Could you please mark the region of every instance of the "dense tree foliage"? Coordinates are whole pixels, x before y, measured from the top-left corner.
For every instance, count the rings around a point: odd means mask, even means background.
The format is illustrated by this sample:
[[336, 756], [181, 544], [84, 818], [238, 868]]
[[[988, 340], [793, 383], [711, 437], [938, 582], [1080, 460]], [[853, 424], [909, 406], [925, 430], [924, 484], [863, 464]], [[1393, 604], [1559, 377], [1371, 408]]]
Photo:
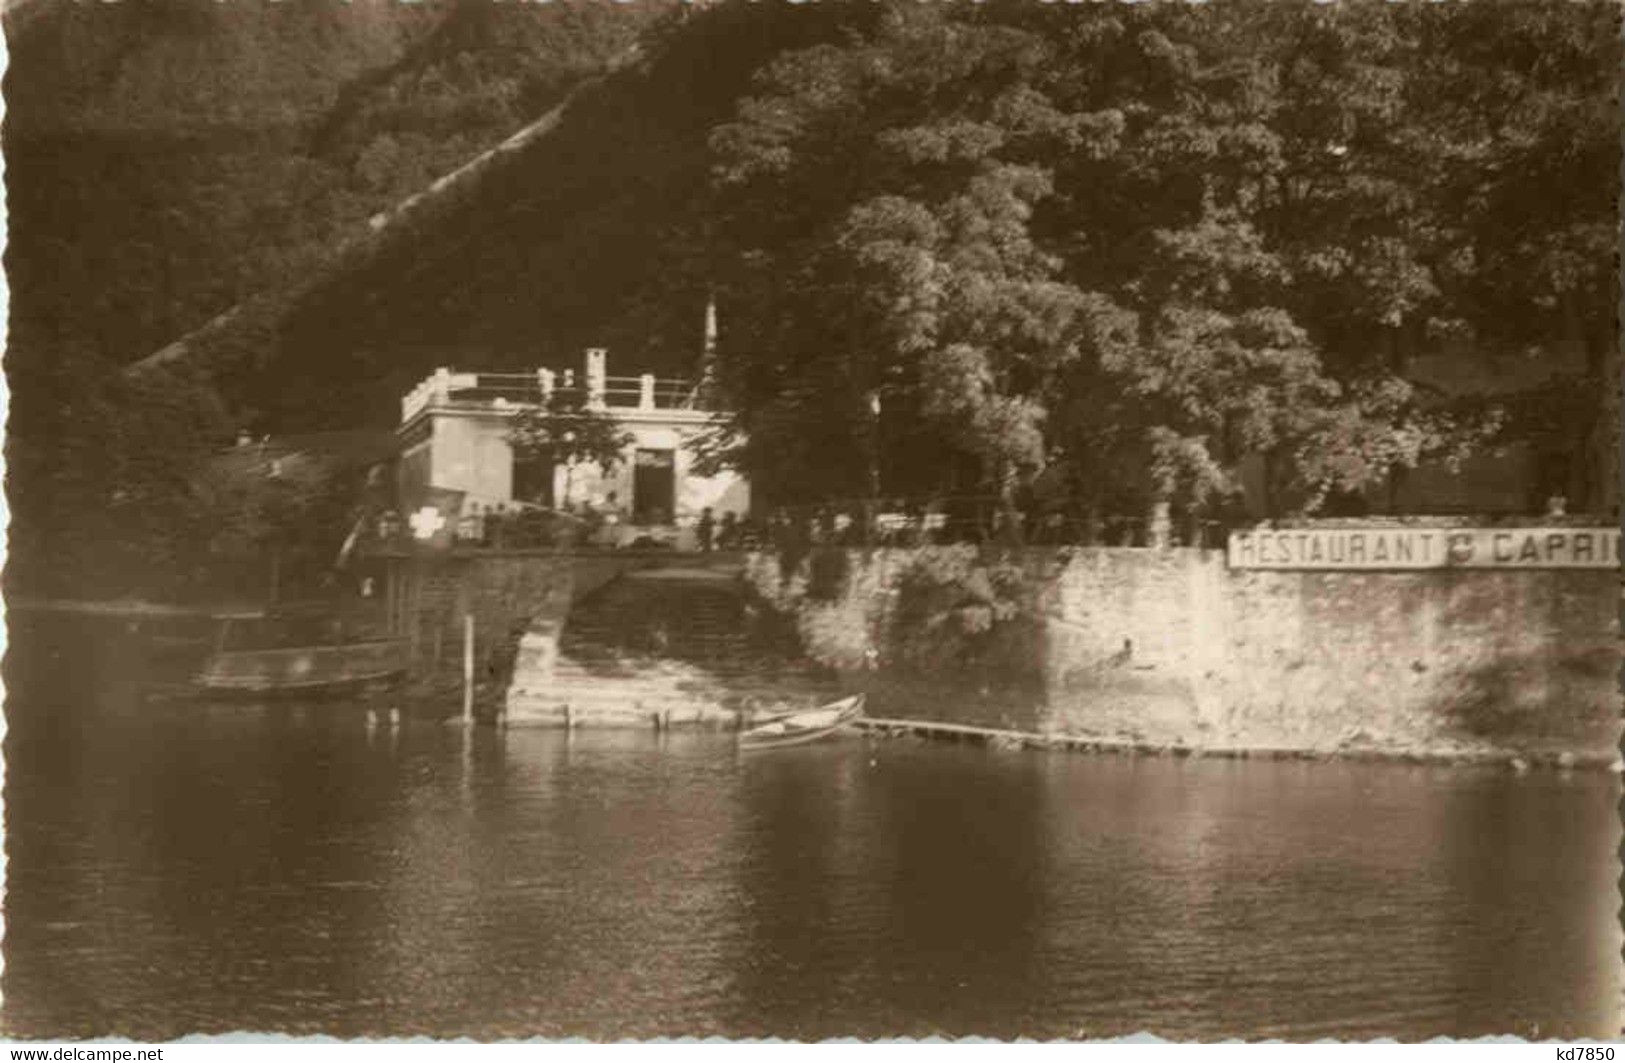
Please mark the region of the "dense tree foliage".
[[208, 517], [193, 504], [193, 478], [211, 453], [229, 438], [227, 423], [216, 396], [194, 373], [179, 369], [136, 382], [98, 371], [94, 357], [70, 343], [53, 364], [11, 368], [12, 389], [37, 398], [13, 404], [7, 426], [8, 497], [14, 514], [9, 540], [8, 588], [26, 593], [66, 593], [89, 587], [104, 593], [132, 593], [167, 583], [177, 590], [195, 578], [200, 562], [200, 526]]
[[534, 406], [521, 409], [513, 418], [507, 437], [517, 459], [541, 462], [549, 466], [560, 465], [565, 469], [565, 489], [559, 504], [567, 510], [571, 504], [573, 469], [580, 464], [597, 464], [605, 475], [620, 461], [624, 450], [632, 442], [632, 436], [620, 428], [618, 422], [604, 410], [589, 403], [581, 388], [555, 388], [546, 398]]
[[[841, 42], [786, 55], [768, 67], [713, 144], [730, 286], [725, 382], [741, 412], [742, 459], [809, 493], [864, 494], [875, 439], [926, 437], [930, 454], [946, 446], [968, 457], [982, 486], [1007, 490], [1018, 471], [1049, 467], [1081, 505], [1122, 509], [1160, 498], [1202, 510], [1235, 493], [1253, 461], [1270, 512], [1300, 510], [1380, 485], [1427, 460], [1455, 461], [1507, 429], [1501, 409], [1427, 391], [1411, 372], [1416, 359], [1524, 344], [1563, 373], [1563, 343], [1591, 343], [1584, 429], [1608, 419], [1611, 336], [1615, 16], [1607, 7], [1354, 5], [1274, 7], [890, 8]], [[1606, 499], [1595, 476], [1563, 485], [1580, 502]], [[930, 470], [897, 469], [895, 489], [932, 487]], [[819, 463], [837, 482], [797, 478], [816, 453], [842, 457]]]
[[68, 356], [54, 364], [12, 370], [13, 385], [52, 399], [14, 405], [7, 427], [8, 496], [14, 512], [26, 517], [11, 523], [7, 589], [24, 595], [255, 598], [266, 594], [275, 579], [285, 596], [318, 588], [330, 571], [366, 488], [369, 470], [383, 458], [375, 441], [358, 456], [341, 448], [317, 447], [313, 453], [289, 452], [284, 445], [233, 446], [236, 430], [214, 391], [195, 367], [180, 366], [135, 378], [99, 371], [92, 357], [68, 345]]

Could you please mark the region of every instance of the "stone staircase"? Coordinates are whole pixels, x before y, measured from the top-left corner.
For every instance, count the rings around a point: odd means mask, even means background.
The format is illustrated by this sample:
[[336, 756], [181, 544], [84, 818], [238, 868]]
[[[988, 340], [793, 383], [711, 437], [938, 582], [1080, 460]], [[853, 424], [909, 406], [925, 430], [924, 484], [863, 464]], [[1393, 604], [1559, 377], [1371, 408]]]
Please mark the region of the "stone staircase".
[[740, 726], [776, 710], [813, 706], [836, 695], [834, 682], [800, 657], [797, 641], [780, 619], [752, 605], [735, 573], [672, 566], [628, 573], [575, 604], [560, 634], [536, 633], [536, 643], [553, 638], [557, 652], [522, 651], [507, 698], [508, 722], [577, 726], [663, 726], [701, 724]]

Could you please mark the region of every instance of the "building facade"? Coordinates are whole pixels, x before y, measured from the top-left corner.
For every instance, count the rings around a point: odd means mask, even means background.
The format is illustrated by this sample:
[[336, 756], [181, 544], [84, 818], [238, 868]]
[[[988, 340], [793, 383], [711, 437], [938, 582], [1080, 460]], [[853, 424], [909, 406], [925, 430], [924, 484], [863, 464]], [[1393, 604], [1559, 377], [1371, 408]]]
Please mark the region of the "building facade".
[[[685, 380], [608, 376], [606, 351], [588, 350], [582, 375], [541, 369], [529, 374], [490, 374], [439, 369], [402, 398], [399, 438], [398, 490], [407, 508], [436, 489], [462, 493], [460, 517], [533, 508], [593, 513], [603, 519], [599, 534], [604, 545], [623, 546], [652, 542], [684, 549], [696, 546], [695, 527], [706, 508], [719, 523], [727, 512], [743, 519], [749, 512], [750, 494], [746, 480], [736, 473], [698, 474], [690, 444], [721, 422], [719, 413], [699, 408], [696, 386]], [[583, 389], [586, 404], [609, 415], [630, 440], [608, 471], [593, 463], [569, 465], [528, 461], [515, 454], [508, 437], [514, 416], [545, 401], [557, 389]]]

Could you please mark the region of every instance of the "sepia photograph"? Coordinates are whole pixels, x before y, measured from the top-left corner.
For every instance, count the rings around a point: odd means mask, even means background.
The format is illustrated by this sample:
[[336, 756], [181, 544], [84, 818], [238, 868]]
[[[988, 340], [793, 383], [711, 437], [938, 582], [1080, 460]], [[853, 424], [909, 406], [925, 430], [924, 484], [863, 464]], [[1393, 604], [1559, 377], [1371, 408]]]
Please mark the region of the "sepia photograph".
[[979, 1038], [1089, 1041], [1617, 1040], [1625, 1026], [1621, 877], [1620, 229], [1622, 10], [1613, 0], [1177, 0], [4, 0], [5, 384], [3, 1040], [169, 1042], [197, 1034], [353, 1039]]

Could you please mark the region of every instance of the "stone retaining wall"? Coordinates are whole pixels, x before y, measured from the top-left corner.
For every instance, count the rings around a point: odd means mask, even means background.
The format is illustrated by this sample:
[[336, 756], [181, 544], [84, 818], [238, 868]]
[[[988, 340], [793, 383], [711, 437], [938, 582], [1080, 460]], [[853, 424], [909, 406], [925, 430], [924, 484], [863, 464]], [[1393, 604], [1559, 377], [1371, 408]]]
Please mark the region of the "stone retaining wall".
[[[752, 558], [748, 574], [764, 599], [795, 615], [810, 651], [872, 691], [872, 713], [1108, 736], [1154, 745], [1479, 754], [1494, 748], [1536, 756], [1613, 757], [1618, 737], [1618, 579], [1611, 572], [1574, 570], [1367, 572], [1362, 573], [1230, 571], [1220, 551], [1089, 548], [980, 551], [970, 547], [933, 547], [911, 550], [821, 551], [787, 574], [769, 554]], [[921, 651], [935, 639], [943, 653]]]
[[411, 644], [414, 688], [423, 698], [425, 711], [453, 713], [461, 703], [463, 615], [472, 613], [475, 630], [477, 713], [486, 718], [501, 711], [512, 675], [518, 667], [535, 678], [551, 675], [559, 635], [573, 602], [630, 569], [656, 563], [659, 559], [633, 554], [571, 554], [552, 551], [433, 555], [397, 560], [390, 576], [393, 626]]

